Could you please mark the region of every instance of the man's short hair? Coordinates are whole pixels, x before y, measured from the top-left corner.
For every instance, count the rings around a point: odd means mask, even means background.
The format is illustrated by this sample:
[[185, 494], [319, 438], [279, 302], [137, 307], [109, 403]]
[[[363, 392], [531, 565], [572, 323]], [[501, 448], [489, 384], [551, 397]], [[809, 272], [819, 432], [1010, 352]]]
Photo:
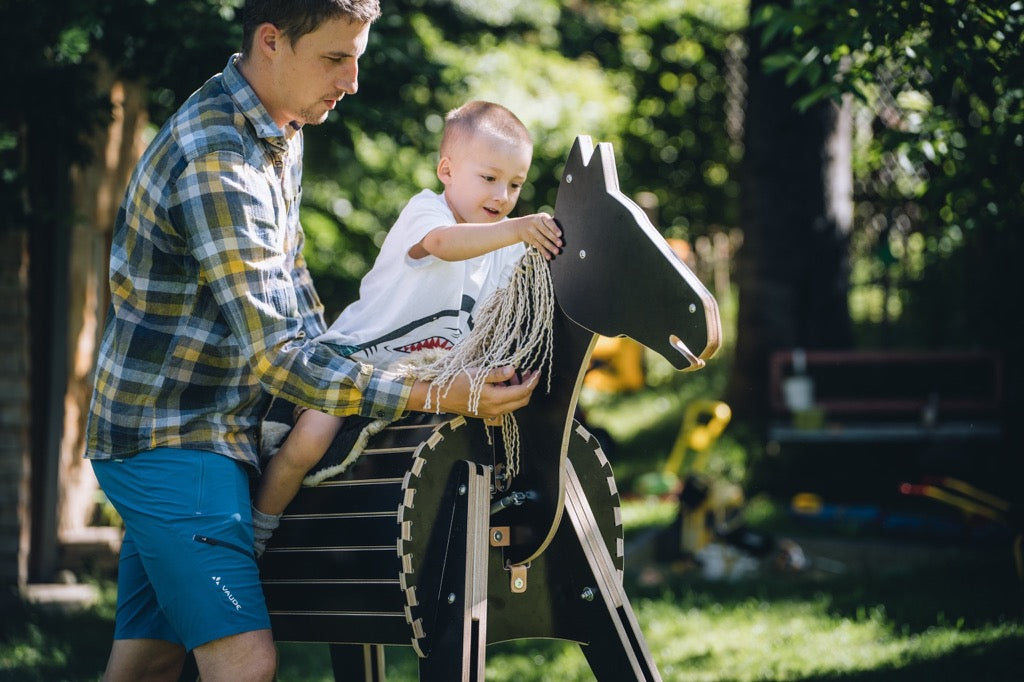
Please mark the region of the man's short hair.
[[293, 45], [301, 37], [318, 29], [323, 22], [342, 17], [348, 18], [350, 22], [370, 24], [380, 17], [381, 11], [379, 0], [246, 0], [242, 13], [243, 38], [242, 43], [243, 54], [249, 50], [257, 27], [264, 23], [270, 23], [277, 27]]
[[445, 118], [445, 126], [439, 151], [442, 157], [448, 155], [450, 147], [463, 143], [471, 134], [486, 133], [499, 137], [511, 144], [520, 144], [532, 147], [533, 141], [528, 129], [515, 114], [502, 105], [486, 101], [474, 100], [448, 112]]

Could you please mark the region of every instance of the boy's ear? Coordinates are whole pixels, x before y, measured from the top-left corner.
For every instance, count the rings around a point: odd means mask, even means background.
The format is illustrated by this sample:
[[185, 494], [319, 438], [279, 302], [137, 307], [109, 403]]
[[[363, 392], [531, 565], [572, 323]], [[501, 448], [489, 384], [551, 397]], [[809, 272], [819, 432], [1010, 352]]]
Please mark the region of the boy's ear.
[[451, 162], [448, 156], [442, 156], [437, 166], [436, 173], [438, 178], [445, 186], [451, 181]]

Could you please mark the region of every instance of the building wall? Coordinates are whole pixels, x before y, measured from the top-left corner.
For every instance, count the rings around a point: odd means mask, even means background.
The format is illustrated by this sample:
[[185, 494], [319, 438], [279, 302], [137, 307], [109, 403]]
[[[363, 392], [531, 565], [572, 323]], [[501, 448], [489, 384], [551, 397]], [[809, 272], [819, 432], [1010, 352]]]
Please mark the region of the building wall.
[[5, 226], [0, 228], [0, 337], [0, 586], [24, 585], [27, 580], [27, 566], [30, 524], [28, 501], [30, 470], [29, 430], [30, 410], [28, 345], [29, 331], [27, 234], [23, 231]]

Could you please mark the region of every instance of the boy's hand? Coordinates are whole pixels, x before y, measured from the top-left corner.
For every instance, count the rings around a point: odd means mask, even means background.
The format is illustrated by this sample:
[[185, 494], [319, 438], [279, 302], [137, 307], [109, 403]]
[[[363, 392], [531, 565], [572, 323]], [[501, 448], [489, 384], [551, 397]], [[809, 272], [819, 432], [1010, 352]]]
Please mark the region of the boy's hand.
[[538, 213], [515, 219], [517, 232], [520, 241], [530, 246], [534, 246], [546, 259], [550, 260], [559, 254], [562, 246], [561, 231], [553, 217], [546, 213]]

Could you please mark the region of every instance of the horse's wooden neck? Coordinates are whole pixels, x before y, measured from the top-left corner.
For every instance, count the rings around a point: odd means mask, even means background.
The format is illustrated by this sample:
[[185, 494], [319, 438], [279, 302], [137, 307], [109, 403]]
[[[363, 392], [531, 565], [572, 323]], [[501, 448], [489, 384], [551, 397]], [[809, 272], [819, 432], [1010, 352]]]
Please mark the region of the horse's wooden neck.
[[594, 333], [571, 321], [556, 303], [553, 324], [553, 359], [550, 381], [551, 389], [547, 391], [548, 376], [541, 376], [529, 404], [516, 412], [520, 438], [520, 472], [510, 483], [509, 492], [526, 493], [527, 501], [520, 506], [511, 507], [493, 520], [494, 524], [510, 526], [511, 544], [505, 551], [506, 561], [516, 564], [530, 561], [542, 552], [557, 530], [563, 507], [565, 476], [564, 459], [584, 374], [597, 337]]

